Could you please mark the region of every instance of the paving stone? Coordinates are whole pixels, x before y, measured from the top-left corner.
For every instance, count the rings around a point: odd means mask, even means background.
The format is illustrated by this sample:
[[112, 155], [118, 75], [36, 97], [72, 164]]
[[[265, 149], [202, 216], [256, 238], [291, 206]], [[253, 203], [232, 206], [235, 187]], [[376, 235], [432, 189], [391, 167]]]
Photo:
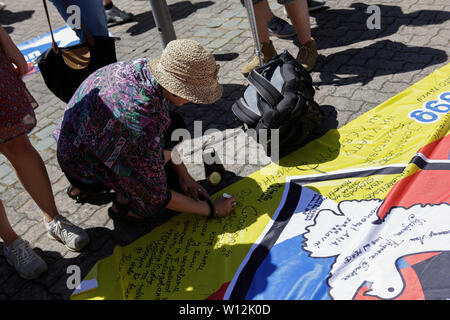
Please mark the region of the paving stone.
[[[30, 198], [28, 201], [26, 201], [24, 205], [19, 208], [18, 212], [19, 212], [23, 215], [24, 215], [27, 220], [34, 220], [40, 222], [42, 221], [43, 215], [43, 214], [41, 210], [37, 205], [34, 200]], [[35, 239], [39, 238], [40, 237], [36, 237]]]
[[7, 175], [11, 173], [12, 169], [11, 166], [5, 163], [1, 163], [3, 164], [0, 164], [0, 178], [2, 178]]
[[14, 171], [10, 171], [7, 175], [2, 178], [2, 183], [7, 186], [10, 186], [16, 184], [18, 180], [16, 175]]
[[41, 153], [51, 146], [52, 145], [56, 143], [54, 139], [52, 137], [48, 137], [44, 139], [39, 141], [38, 143], [34, 144], [35, 149], [39, 152]]
[[8, 191], [12, 192], [11, 193], [11, 199], [5, 200], [4, 195], [5, 197], [7, 192], [6, 192], [2, 195], [3, 201], [5, 206], [6, 206], [17, 209], [21, 207], [31, 198], [29, 194], [22, 188], [21, 190], [12, 189], [8, 188]]
[[207, 48], [214, 49], [220, 48], [221, 47], [226, 44], [229, 40], [230, 39], [224, 38], [219, 38], [207, 44]]
[[224, 22], [224, 20], [218, 19], [213, 19], [209, 20], [209, 21], [206, 26], [212, 28], [216, 28], [221, 26]]
[[238, 25], [242, 22], [242, 19], [232, 19], [221, 25], [221, 29], [232, 29]]
[[56, 141], [52, 138], [53, 131], [55, 130], [56, 126], [57, 125], [50, 124], [44, 127], [43, 128], [43, 129], [38, 132], [34, 132], [33, 134], [40, 139], [46, 139], [50, 137], [50, 138], [54, 140], [51, 141], [54, 142]]

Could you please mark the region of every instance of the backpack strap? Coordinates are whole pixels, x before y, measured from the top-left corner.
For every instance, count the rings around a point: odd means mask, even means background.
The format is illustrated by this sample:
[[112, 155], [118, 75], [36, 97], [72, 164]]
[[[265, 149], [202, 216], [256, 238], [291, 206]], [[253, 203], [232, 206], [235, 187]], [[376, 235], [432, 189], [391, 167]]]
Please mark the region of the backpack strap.
[[255, 70], [252, 70], [248, 76], [248, 81], [251, 86], [255, 88], [259, 95], [272, 106], [276, 106], [283, 98], [283, 95], [265, 78], [259, 73]]

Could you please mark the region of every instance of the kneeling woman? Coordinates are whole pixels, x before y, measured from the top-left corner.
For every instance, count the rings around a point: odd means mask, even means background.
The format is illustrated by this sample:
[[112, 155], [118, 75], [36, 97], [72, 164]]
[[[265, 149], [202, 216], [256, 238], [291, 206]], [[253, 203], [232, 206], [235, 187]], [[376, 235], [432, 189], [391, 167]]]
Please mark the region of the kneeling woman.
[[[229, 215], [233, 209], [234, 198], [219, 198], [213, 204], [207, 193], [189, 174], [183, 163], [172, 161], [164, 136], [171, 122], [168, 109], [169, 101], [178, 106], [188, 102], [207, 104], [217, 101], [222, 96], [222, 87], [217, 80], [218, 68], [213, 56], [204, 49], [198, 42], [191, 40], [176, 40], [169, 43], [158, 60], [139, 59], [115, 63], [98, 70], [85, 80], [75, 93], [67, 107], [62, 121], [55, 133], [57, 141], [57, 157], [62, 170], [71, 184], [71, 195], [78, 198], [89, 193], [113, 189], [118, 196], [109, 212], [114, 216], [134, 219], [157, 218], [161, 216], [165, 208], [180, 212], [209, 216], [221, 217]], [[177, 173], [179, 185], [183, 194], [170, 189], [165, 170], [166, 162]]]

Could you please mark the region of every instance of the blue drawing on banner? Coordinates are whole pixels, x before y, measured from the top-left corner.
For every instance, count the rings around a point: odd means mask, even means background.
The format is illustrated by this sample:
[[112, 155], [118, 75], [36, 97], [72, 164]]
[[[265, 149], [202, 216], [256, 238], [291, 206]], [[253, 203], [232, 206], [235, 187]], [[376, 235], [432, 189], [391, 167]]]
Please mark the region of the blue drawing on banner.
[[[36, 59], [43, 53], [52, 46], [52, 41], [50, 33], [47, 33], [27, 41], [23, 42], [18, 45], [19, 50], [21, 51], [29, 65], [29, 71], [27, 75], [31, 74], [39, 70], [37, 64], [35, 64]], [[75, 32], [66, 25], [60, 28], [53, 31], [54, 37], [58, 47], [65, 47], [81, 43]]]

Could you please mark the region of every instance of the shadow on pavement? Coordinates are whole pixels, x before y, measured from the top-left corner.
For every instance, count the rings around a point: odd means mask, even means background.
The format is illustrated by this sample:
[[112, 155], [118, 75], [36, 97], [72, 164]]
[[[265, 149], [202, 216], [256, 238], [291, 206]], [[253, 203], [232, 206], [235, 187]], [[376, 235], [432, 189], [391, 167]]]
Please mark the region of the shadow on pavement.
[[221, 99], [212, 104], [207, 105], [203, 105], [188, 103], [180, 107], [171, 106], [171, 110], [180, 114], [183, 118], [192, 137], [195, 137], [194, 126], [194, 121], [201, 121], [201, 125], [202, 133], [209, 129], [214, 129], [223, 130], [240, 127], [240, 123], [236, 119], [231, 109], [232, 106], [237, 99], [241, 97], [246, 88], [246, 86], [238, 84], [223, 84], [223, 94]]
[[213, 54], [216, 61], [231, 61], [237, 58], [240, 55], [237, 53], [224, 53], [222, 54]]
[[20, 11], [18, 12], [13, 12], [7, 9], [5, 9], [0, 11], [0, 20], [2, 25], [9, 25], [20, 22], [24, 21], [31, 18], [35, 11], [33, 10]]
[[318, 49], [324, 49], [350, 45], [361, 41], [374, 40], [378, 38], [390, 36], [396, 34], [402, 26], [418, 26], [439, 25], [450, 20], [450, 12], [435, 10], [420, 10], [409, 13], [404, 13], [401, 7], [397, 6], [381, 5], [377, 5], [380, 9], [381, 27], [379, 30], [375, 29], [371, 30], [367, 28], [367, 21], [372, 14], [366, 12], [369, 5], [362, 3], [353, 3], [349, 9], [331, 9], [327, 8], [311, 13], [311, 16], [316, 19], [317, 27], [312, 29], [312, 32], [317, 41]]
[[363, 48], [348, 49], [325, 57], [321, 56], [318, 60], [316, 65], [316, 69], [320, 74], [321, 81], [314, 85], [345, 85], [359, 83], [366, 85], [376, 77], [393, 74], [398, 74], [418, 70], [447, 61], [448, 56], [446, 52], [442, 50], [426, 47], [418, 47], [408, 46], [402, 43], [386, 40], [382, 40]]
[[[193, 3], [189, 1], [181, 1], [168, 6], [172, 21], [180, 20], [190, 15], [199, 9], [211, 6], [215, 3], [211, 1], [205, 1], [197, 3]], [[139, 35], [146, 32], [151, 29], [155, 28], [156, 26], [153, 16], [152, 11], [148, 11], [134, 16], [133, 20], [137, 22], [136, 24], [129, 28], [126, 32], [133, 36]]]

